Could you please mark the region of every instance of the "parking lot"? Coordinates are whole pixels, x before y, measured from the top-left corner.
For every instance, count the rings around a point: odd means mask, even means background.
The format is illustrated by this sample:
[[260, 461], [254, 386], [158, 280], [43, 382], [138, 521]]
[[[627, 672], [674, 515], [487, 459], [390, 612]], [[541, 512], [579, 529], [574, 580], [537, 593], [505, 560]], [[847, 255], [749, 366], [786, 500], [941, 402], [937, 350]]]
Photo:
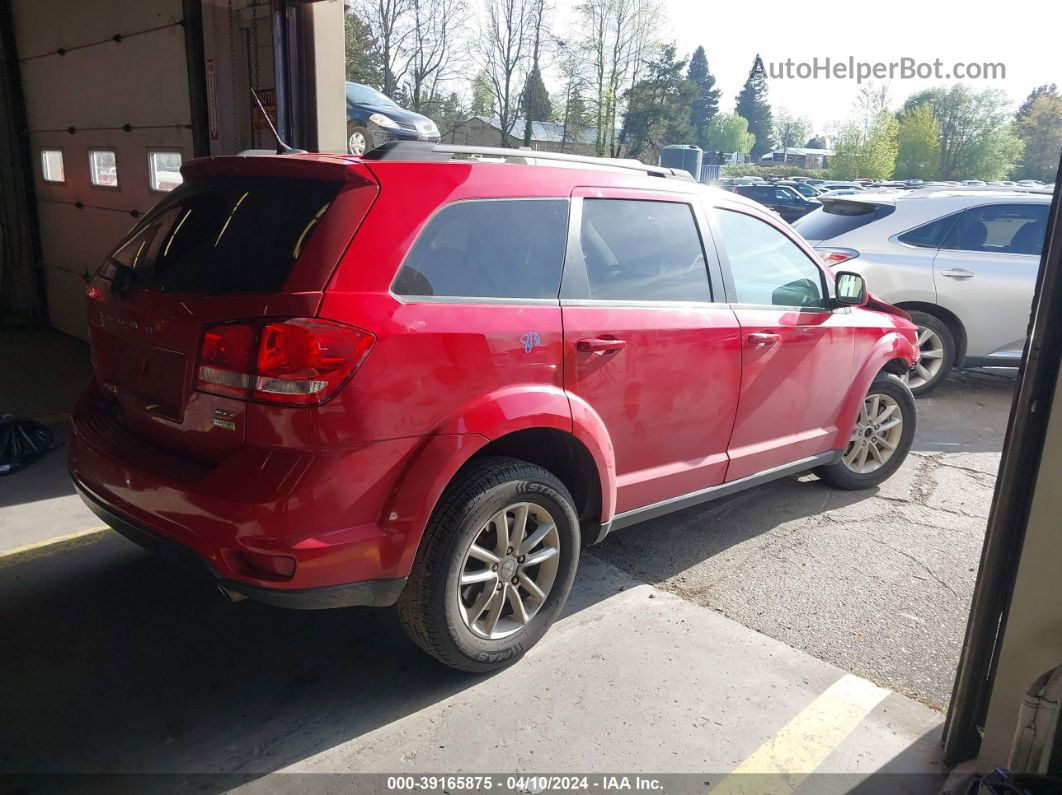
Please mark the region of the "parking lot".
[[[810, 476], [773, 483], [708, 508], [694, 509], [617, 532], [587, 554], [565, 618], [528, 660], [495, 677], [470, 677], [440, 668], [402, 637], [391, 612], [359, 609], [294, 613], [248, 602], [228, 604], [208, 582], [191, 579], [110, 532], [47, 543], [100, 525], [71, 492], [61, 449], [21, 474], [0, 480], [0, 517], [4, 549], [25, 548], [0, 558], [0, 609], [6, 638], [0, 683], [9, 725], [21, 728], [3, 741], [6, 770], [259, 773], [280, 770], [534, 769], [537, 759], [550, 759], [550, 769], [730, 770], [847, 671], [893, 691], [858, 730], [822, 758], [844, 773], [939, 771], [939, 727], [959, 652], [1013, 385], [1012, 378], [967, 372], [919, 403], [921, 418], [913, 455], [898, 475], [873, 493], [832, 491]], [[87, 371], [82, 344], [45, 332], [12, 338], [3, 362], [33, 375], [26, 382], [4, 386], [7, 406], [48, 419], [63, 439], [62, 407]], [[500, 699], [527, 713], [514, 735], [500, 732], [494, 705]], [[653, 745], [629, 757], [646, 725], [653, 725]], [[458, 731], [473, 734], [456, 758], [448, 743]], [[605, 727], [608, 744], [594, 739], [591, 727]], [[646, 670], [654, 671], [654, 687], [644, 687]]]

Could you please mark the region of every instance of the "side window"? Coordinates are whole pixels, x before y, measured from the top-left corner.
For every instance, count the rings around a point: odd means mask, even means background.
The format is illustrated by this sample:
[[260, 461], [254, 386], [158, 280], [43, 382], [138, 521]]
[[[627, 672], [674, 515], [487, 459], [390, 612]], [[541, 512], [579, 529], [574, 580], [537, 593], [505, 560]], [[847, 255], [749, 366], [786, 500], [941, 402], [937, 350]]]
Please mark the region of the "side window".
[[897, 236], [897, 240], [910, 245], [926, 248], [939, 248], [947, 234], [961, 213], [953, 213], [917, 227]]
[[821, 307], [825, 305], [821, 270], [795, 243], [771, 225], [745, 214], [721, 209], [718, 213], [720, 231], [730, 264], [736, 290], [736, 301], [743, 304]]
[[409, 253], [394, 283], [393, 290], [397, 295], [500, 298], [558, 298], [567, 229], [568, 200], [559, 199], [533, 200], [488, 200], [459, 202], [445, 207], [431, 219]]
[[704, 253], [692, 206], [683, 202], [613, 199], [585, 199], [583, 203], [580, 238], [589, 287], [589, 298], [603, 300], [672, 301], [712, 301]]
[[1039, 255], [1042, 249], [1047, 225], [1048, 204], [996, 204], [973, 208], [963, 212], [943, 243], [944, 249], [1009, 254]]

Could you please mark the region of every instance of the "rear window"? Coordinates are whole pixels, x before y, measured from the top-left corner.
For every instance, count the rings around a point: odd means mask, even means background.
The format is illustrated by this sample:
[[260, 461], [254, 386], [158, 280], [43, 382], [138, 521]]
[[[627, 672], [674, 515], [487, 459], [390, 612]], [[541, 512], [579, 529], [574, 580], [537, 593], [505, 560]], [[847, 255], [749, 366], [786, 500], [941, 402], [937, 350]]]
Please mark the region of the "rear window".
[[897, 240], [909, 245], [926, 248], [939, 248], [948, 232], [954, 224], [960, 213], [953, 213], [907, 231], [897, 236]]
[[180, 185], [138, 224], [110, 258], [134, 271], [136, 285], [160, 290], [194, 294], [236, 294], [280, 291], [318, 224], [341, 187], [340, 182], [269, 177], [209, 178]]
[[895, 209], [894, 205], [855, 201], [834, 201], [825, 201], [822, 207], [817, 209], [797, 220], [793, 225], [805, 239], [818, 241], [827, 240], [849, 232], [890, 215]]
[[446, 207], [433, 217], [415, 243], [397, 277], [392, 290], [398, 295], [414, 297], [423, 296], [542, 299], [558, 297], [567, 229], [568, 201], [563, 199], [520, 199], [516, 200], [480, 200], [459, 202]]

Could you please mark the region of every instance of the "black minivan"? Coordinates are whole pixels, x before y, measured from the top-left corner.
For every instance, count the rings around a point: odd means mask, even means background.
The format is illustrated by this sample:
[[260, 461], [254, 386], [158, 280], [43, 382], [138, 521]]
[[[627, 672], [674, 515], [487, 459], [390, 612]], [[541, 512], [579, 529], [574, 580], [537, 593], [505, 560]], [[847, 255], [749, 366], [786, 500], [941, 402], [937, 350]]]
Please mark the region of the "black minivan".
[[439, 130], [433, 121], [425, 116], [402, 108], [384, 94], [366, 85], [346, 82], [348, 154], [362, 155], [390, 140], [417, 140], [435, 142], [440, 140]]

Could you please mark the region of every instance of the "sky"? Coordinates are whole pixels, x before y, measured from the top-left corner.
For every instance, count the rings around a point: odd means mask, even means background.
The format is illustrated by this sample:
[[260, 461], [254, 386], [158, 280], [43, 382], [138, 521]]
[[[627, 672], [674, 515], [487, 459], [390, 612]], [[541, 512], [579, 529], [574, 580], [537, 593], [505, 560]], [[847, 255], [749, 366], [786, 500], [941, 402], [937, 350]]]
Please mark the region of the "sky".
[[[1056, 0], [1009, 0], [1005, 2], [918, 0], [801, 3], [770, 0], [742, 3], [701, 0], [662, 0], [667, 14], [657, 29], [660, 40], [676, 42], [680, 57], [687, 57], [699, 45], [705, 46], [710, 69], [722, 91], [720, 110], [730, 112], [758, 51], [765, 62], [792, 62], [833, 61], [893, 62], [905, 57], [928, 64], [940, 58], [943, 73], [951, 72], [954, 64], [1004, 64], [1005, 79], [960, 80], [976, 89], [997, 88], [1008, 94], [1015, 108], [1039, 84], [1054, 82], [1062, 88], [1062, 56], [1058, 39], [1062, 26], [1062, 4]], [[809, 118], [817, 132], [829, 132], [830, 123], [844, 119], [861, 89], [855, 79], [794, 79], [769, 79], [769, 100], [773, 108], [786, 108], [795, 116]], [[887, 81], [892, 107], [898, 107], [909, 95], [928, 87], [957, 82], [953, 79], [897, 79]], [[574, 2], [557, 0], [558, 24], [568, 33]]]

